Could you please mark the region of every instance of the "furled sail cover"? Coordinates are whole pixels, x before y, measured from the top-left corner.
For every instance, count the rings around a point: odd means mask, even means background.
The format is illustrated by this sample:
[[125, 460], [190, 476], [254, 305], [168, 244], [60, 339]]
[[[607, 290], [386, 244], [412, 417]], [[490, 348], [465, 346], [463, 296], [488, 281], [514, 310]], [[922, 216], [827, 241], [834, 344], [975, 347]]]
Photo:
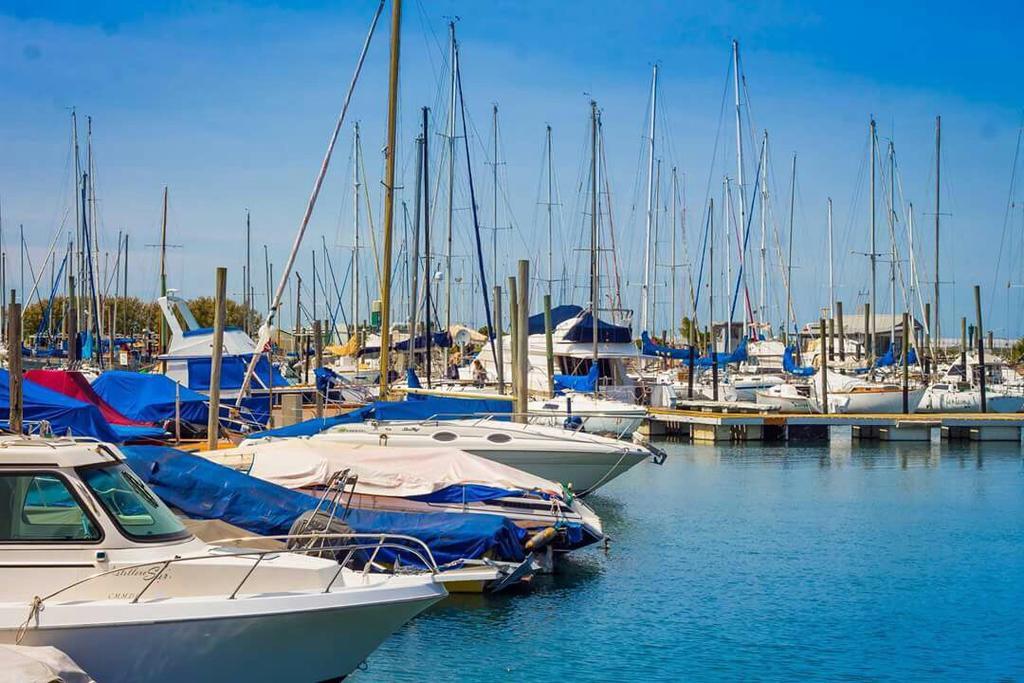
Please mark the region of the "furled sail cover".
[[707, 356], [702, 357], [698, 359], [697, 363], [699, 367], [706, 368], [711, 367], [714, 362], [721, 366], [730, 363], [742, 362], [748, 360], [747, 345], [747, 340], [744, 336], [736, 348], [732, 353], [712, 352]]
[[[288, 533], [292, 524], [300, 514], [317, 506], [318, 498], [244, 474], [197, 456], [168, 447], [134, 447], [122, 447], [128, 464], [166, 503], [197, 519], [219, 519], [259, 535], [282, 535]], [[427, 514], [351, 509], [344, 521], [358, 533], [385, 533], [409, 535], [425, 542], [439, 564], [465, 559], [477, 559], [487, 555], [503, 561], [522, 561], [525, 532], [507, 519], [496, 515], [434, 512]], [[381, 558], [389, 562], [395, 558], [395, 550], [381, 550]], [[402, 564], [416, 564], [415, 557], [401, 552]]]
[[795, 364], [793, 353], [793, 347], [787, 346], [783, 353], [783, 370], [787, 373], [797, 376], [808, 377], [815, 373], [815, 369], [811, 367], [802, 367]]
[[[553, 328], [566, 321], [579, 316], [583, 309], [575, 305], [561, 305], [552, 308], [551, 313], [552, 321], [551, 323]], [[532, 315], [528, 319], [528, 335], [539, 335], [545, 333], [544, 312]]]
[[569, 390], [586, 393], [595, 391], [597, 385], [599, 374], [599, 364], [592, 364], [587, 374], [582, 376], [565, 374], [555, 374], [553, 377], [556, 392], [563, 392]]
[[688, 361], [692, 353], [689, 348], [682, 349], [669, 347], [653, 343], [648, 333], [644, 330], [641, 334], [642, 346], [642, 355], [680, 360]]

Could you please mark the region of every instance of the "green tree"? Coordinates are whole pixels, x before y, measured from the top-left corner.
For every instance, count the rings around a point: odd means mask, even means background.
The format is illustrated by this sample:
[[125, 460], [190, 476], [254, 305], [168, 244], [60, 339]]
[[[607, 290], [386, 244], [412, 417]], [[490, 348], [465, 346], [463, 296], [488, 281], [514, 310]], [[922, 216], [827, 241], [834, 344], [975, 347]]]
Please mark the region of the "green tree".
[[[214, 316], [215, 302], [214, 297], [204, 296], [189, 300], [188, 305], [200, 326], [207, 327], [212, 327], [214, 322]], [[225, 305], [227, 316], [226, 325], [245, 328], [246, 311], [243, 305], [231, 299], [227, 299]], [[250, 312], [249, 327], [254, 329], [259, 326], [260, 321], [254, 312]]]

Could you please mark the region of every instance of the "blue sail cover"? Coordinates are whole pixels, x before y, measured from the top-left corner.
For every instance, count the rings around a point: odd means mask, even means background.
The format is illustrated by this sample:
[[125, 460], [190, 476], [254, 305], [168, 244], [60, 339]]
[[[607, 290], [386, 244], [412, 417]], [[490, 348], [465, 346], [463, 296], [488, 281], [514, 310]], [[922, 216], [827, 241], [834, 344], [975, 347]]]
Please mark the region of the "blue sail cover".
[[747, 340], [745, 336], [740, 341], [739, 345], [732, 353], [714, 352], [709, 351], [708, 356], [700, 357], [697, 361], [697, 365], [702, 368], [710, 368], [714, 362], [721, 366], [730, 363], [746, 361], [748, 357], [747, 348]]
[[[443, 348], [447, 348], [452, 346], [452, 337], [448, 331], [439, 332], [433, 333], [431, 337], [431, 343], [434, 347]], [[426, 350], [427, 335], [420, 335], [413, 340], [415, 344], [414, 348], [417, 350], [421, 349]], [[410, 344], [410, 340], [408, 339], [397, 343], [392, 346], [394, 350], [402, 352], [408, 352]]]
[[[580, 307], [575, 305], [561, 305], [551, 309], [552, 324], [552, 328], [556, 327], [561, 323], [576, 317], [584, 310]], [[532, 315], [528, 319], [528, 335], [537, 335], [545, 333], [544, 312]]]
[[[598, 319], [597, 324], [598, 343], [628, 343], [632, 341], [632, 334], [629, 327], [619, 326]], [[566, 333], [564, 339], [571, 342], [584, 343], [592, 343], [594, 326], [592, 312], [585, 312], [578, 320]]]
[[599, 374], [599, 364], [592, 364], [587, 374], [582, 376], [577, 375], [557, 374], [553, 375], [554, 383], [555, 392], [562, 392], [569, 390], [586, 393], [595, 391], [597, 385]]
[[641, 351], [643, 356], [649, 356], [687, 361], [690, 360], [691, 352], [689, 348], [681, 349], [658, 345], [652, 342], [648, 333], [644, 331], [641, 333], [642, 347]]
[[[108, 403], [125, 416], [140, 422], [157, 423], [175, 418], [176, 383], [165, 375], [109, 370], [100, 375], [92, 384], [93, 389]], [[193, 424], [206, 425], [208, 418], [207, 397], [183, 386], [180, 389], [180, 420]]]
[[[258, 535], [285, 535], [299, 514], [316, 507], [318, 498], [252, 477], [197, 456], [164, 446], [123, 447], [127, 463], [166, 503], [197, 519], [219, 519]], [[478, 559], [487, 554], [495, 559], [516, 562], [524, 559], [523, 543], [527, 533], [506, 518], [494, 515], [433, 512], [429, 514], [352, 509], [344, 520], [357, 532], [402, 534], [415, 537], [427, 544], [439, 564], [465, 559]], [[402, 552], [402, 564], [418, 564], [413, 556]], [[395, 550], [380, 553], [386, 561], [394, 561]]]
[[[226, 356], [222, 357], [221, 376], [221, 390], [236, 390], [242, 387], [245, 373], [252, 358], [252, 354]], [[212, 359], [207, 356], [187, 359], [188, 375], [188, 388], [200, 391], [209, 391], [212, 363]], [[254, 387], [270, 386], [272, 377], [272, 386], [280, 388], [291, 383], [280, 374], [277, 368], [272, 366], [266, 357], [261, 355], [257, 361], [254, 371]]]
[[793, 346], [787, 346], [784, 351], [782, 360], [783, 370], [787, 373], [795, 376], [806, 377], [811, 376], [815, 373], [815, 369], [811, 367], [802, 367], [795, 364], [793, 355], [794, 351]]
[[[111, 427], [96, 406], [77, 400], [28, 380], [23, 380], [23, 419], [29, 422], [48, 421], [55, 434], [63, 435], [69, 432], [75, 436], [92, 437], [105, 442], [119, 443], [123, 440]], [[6, 369], [0, 369], [0, 414], [5, 427], [9, 421], [10, 411], [10, 375]]]
[[[873, 367], [876, 368], [887, 367], [895, 365], [897, 361], [902, 359], [902, 355], [898, 360], [894, 345], [890, 343], [885, 354], [877, 359]], [[907, 355], [907, 361], [908, 365], [913, 365], [918, 363], [918, 359], [915, 348], [911, 347]]]
[[423, 420], [432, 418], [447, 419], [454, 419], [494, 414], [506, 414], [511, 412], [512, 406], [510, 401], [500, 400], [413, 395], [409, 395], [405, 401], [375, 402], [346, 414], [325, 418], [314, 418], [288, 426], [259, 432], [249, 438], [273, 437], [309, 436], [320, 433], [336, 425], [357, 423], [367, 420]]

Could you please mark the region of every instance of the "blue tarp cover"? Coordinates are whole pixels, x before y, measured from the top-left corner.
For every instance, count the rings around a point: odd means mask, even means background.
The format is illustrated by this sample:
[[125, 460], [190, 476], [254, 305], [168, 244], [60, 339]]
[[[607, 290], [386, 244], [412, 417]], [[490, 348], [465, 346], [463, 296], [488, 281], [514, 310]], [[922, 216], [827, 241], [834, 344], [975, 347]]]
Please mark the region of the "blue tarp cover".
[[[616, 325], [597, 319], [598, 343], [629, 343], [632, 339], [630, 328]], [[579, 317], [578, 321], [568, 331], [564, 337], [566, 341], [581, 343], [593, 343], [593, 318], [592, 313], [588, 312]]]
[[[293, 522], [302, 513], [317, 506], [317, 498], [249, 476], [199, 457], [165, 446], [123, 447], [129, 466], [168, 504], [197, 519], [219, 519], [259, 535], [282, 535], [288, 533]], [[427, 544], [439, 564], [465, 559], [476, 559], [491, 551], [495, 559], [517, 562], [524, 559], [523, 544], [526, 533], [507, 519], [496, 515], [432, 512], [428, 514], [352, 509], [345, 520], [356, 532], [401, 534], [415, 537]], [[413, 557], [402, 553], [402, 564], [414, 563]], [[394, 558], [393, 553], [381, 551], [388, 561]]]
[[[576, 317], [584, 310], [580, 307], [575, 305], [561, 305], [551, 309], [552, 324], [552, 328], [556, 327], [561, 323]], [[531, 335], [545, 334], [544, 312], [532, 315], [528, 319], [528, 334]]]
[[[245, 373], [253, 354], [246, 355], [224, 356], [222, 360], [221, 377], [221, 388], [229, 390], [239, 389], [242, 385]], [[210, 387], [210, 381], [212, 362], [212, 358], [191, 358], [187, 360], [189, 388], [200, 391], [208, 391]], [[278, 388], [287, 386], [291, 383], [282, 376], [278, 370], [270, 364], [265, 356], [261, 356], [256, 363], [252, 385], [257, 388], [269, 386], [273, 372], [273, 386]]]
[[730, 363], [746, 361], [748, 357], [747, 350], [747, 340], [744, 336], [740, 341], [739, 345], [731, 353], [715, 352], [713, 353], [709, 351], [709, 355], [701, 357], [697, 360], [697, 365], [702, 368], [710, 368], [715, 361], [720, 366]]
[[[433, 333], [431, 340], [432, 346], [440, 348], [447, 348], [452, 346], [452, 336], [446, 331]], [[416, 350], [423, 349], [425, 352], [427, 339], [426, 335], [421, 335], [415, 338], [415, 348]], [[406, 352], [409, 350], [409, 341], [408, 339], [394, 344], [392, 348], [397, 351]]]
[[[76, 436], [88, 436], [107, 442], [118, 443], [122, 440], [106, 420], [96, 406], [69, 397], [28, 380], [23, 380], [23, 418], [27, 421], [34, 422], [45, 420], [49, 422], [55, 434], [64, 435], [69, 431]], [[6, 424], [10, 413], [10, 375], [6, 369], [0, 369], [0, 411]]]
[[[107, 402], [125, 416], [137, 421], [155, 423], [175, 418], [176, 382], [164, 375], [110, 370], [101, 374], [92, 384], [94, 390]], [[183, 422], [206, 425], [208, 418], [207, 397], [183, 386], [180, 389], [180, 413]]]
[[660, 345], [653, 343], [646, 331], [641, 332], [642, 347], [641, 351], [644, 356], [650, 356], [662, 358], [667, 358], [679, 360], [688, 361], [692, 353], [689, 348], [680, 349]]
[[[885, 354], [877, 359], [873, 367], [878, 368], [891, 366], [896, 364], [898, 360], [902, 363], [902, 355], [897, 359], [894, 345], [890, 343]], [[919, 363], [915, 348], [910, 348], [907, 359], [908, 365], [913, 365]]]
[[579, 392], [591, 392], [595, 391], [599, 374], [599, 365], [592, 364], [587, 374], [582, 376], [577, 375], [559, 374], [553, 375], [554, 383], [555, 392], [562, 392], [566, 390], [571, 390]]
[[803, 367], [795, 365], [794, 356], [794, 350], [792, 346], [787, 346], [784, 351], [782, 360], [783, 370], [787, 373], [797, 376], [806, 377], [813, 375], [815, 373], [815, 369], [811, 367]]
[[411, 395], [404, 401], [384, 402], [378, 401], [346, 414], [327, 418], [314, 418], [288, 426], [265, 431], [254, 434], [249, 438], [267, 437], [308, 436], [322, 432], [335, 425], [356, 423], [371, 419], [380, 420], [422, 420], [434, 417], [450, 419], [475, 416], [481, 414], [493, 414], [510, 413], [512, 408], [511, 401]]

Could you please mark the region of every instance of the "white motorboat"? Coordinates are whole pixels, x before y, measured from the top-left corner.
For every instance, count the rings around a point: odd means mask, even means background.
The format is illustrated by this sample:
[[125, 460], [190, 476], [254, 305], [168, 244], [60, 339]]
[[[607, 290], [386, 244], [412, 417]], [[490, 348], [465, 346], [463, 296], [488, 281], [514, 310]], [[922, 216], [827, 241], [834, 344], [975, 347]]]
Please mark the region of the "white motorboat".
[[[643, 461], [653, 457], [652, 451], [640, 445], [587, 433], [546, 426], [507, 422], [486, 418], [470, 420], [446, 420], [371, 422], [335, 425], [314, 438], [357, 444], [420, 448], [444, 446], [461, 450], [572, 488], [577, 495], [586, 495]], [[244, 440], [243, 445], [259, 440]]]
[[[0, 438], [0, 548], [5, 558], [0, 571], [0, 643], [51, 646], [65, 652], [98, 681], [228, 681], [333, 680], [351, 673], [383, 640], [412, 617], [447, 594], [432, 572], [395, 574], [355, 571], [341, 562], [307, 555], [308, 549], [259, 550], [210, 545], [193, 537], [175, 516], [124, 463], [118, 449], [91, 441]], [[387, 543], [384, 536], [347, 535], [350, 548], [380, 547]], [[423, 546], [424, 565], [434, 564]]]
[[755, 392], [755, 403], [776, 408], [783, 413], [812, 413], [809, 395], [809, 387], [805, 385], [798, 385], [790, 383], [782, 383]]
[[[876, 382], [827, 370], [827, 384], [828, 412], [835, 414], [863, 413], [894, 414], [903, 412], [903, 394], [901, 385], [893, 382]], [[810, 404], [814, 412], [822, 412], [822, 372], [818, 371], [811, 380]], [[907, 392], [909, 412], [914, 412], [926, 390], [923, 386], [911, 386]]]
[[[949, 381], [940, 381], [927, 387], [917, 407], [917, 412], [936, 413], [981, 412], [981, 389], [968, 383]], [[1005, 413], [1019, 412], [1024, 406], [1024, 393], [1008, 391], [1002, 384], [986, 388], [986, 408], [988, 412]]]
[[567, 421], [574, 422], [578, 421], [579, 426], [587, 432], [618, 437], [630, 437], [646, 416], [646, 409], [633, 403], [597, 397], [589, 394], [567, 391], [551, 398], [529, 402], [528, 406], [530, 423], [555, 427], [566, 426]]
[[785, 384], [786, 380], [781, 376], [776, 374], [734, 372], [728, 376], [728, 383], [734, 391], [736, 397], [730, 400], [741, 401], [755, 401], [757, 392], [769, 390], [770, 388]]
[[[501, 515], [525, 530], [529, 540], [550, 528], [567, 532], [547, 537], [556, 552], [572, 550], [602, 540], [603, 533], [600, 519], [588, 506], [563, 491], [559, 484], [459, 450], [434, 444], [426, 447], [397, 449], [376, 445], [360, 444], [313, 436], [264, 440], [229, 449], [199, 452], [198, 455], [278, 485], [319, 496], [341, 472], [348, 479], [339, 500], [351, 508], [423, 513], [436, 512]], [[569, 527], [577, 528], [581, 533], [568, 533]]]

